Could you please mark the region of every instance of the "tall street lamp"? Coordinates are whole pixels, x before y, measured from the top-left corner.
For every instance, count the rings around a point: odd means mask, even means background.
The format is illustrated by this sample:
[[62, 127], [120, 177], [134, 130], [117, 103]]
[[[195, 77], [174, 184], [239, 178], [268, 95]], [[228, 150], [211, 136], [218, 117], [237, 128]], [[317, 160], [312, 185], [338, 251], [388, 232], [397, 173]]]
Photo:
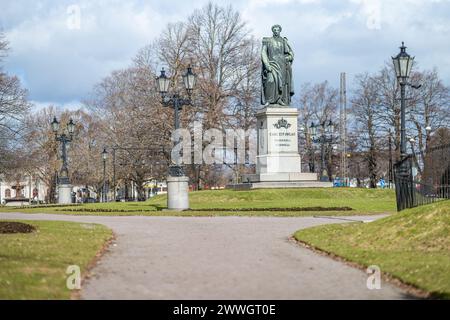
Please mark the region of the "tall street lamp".
[[103, 167], [103, 187], [102, 198], [102, 202], [107, 202], [106, 185], [106, 162], [108, 158], [108, 153], [106, 149], [107, 148], [104, 148], [102, 153]]
[[[335, 127], [334, 123], [330, 120], [326, 120], [319, 124], [312, 122], [309, 128], [311, 139], [314, 144], [320, 144], [321, 148], [321, 165], [320, 169], [321, 181], [329, 181], [329, 177], [324, 174], [326, 165], [325, 162], [325, 144], [333, 144], [333, 135]], [[319, 137], [317, 133], [317, 129], [321, 129]]]
[[72, 203], [72, 196], [71, 198], [72, 187], [70, 183], [68, 172], [67, 153], [67, 145], [73, 140], [73, 136], [75, 129], [75, 124], [71, 118], [66, 128], [62, 133], [59, 133], [60, 128], [60, 124], [55, 116], [51, 124], [52, 130], [55, 135], [55, 140], [61, 144], [61, 149], [62, 165], [59, 176], [58, 183], [58, 204], [68, 204]]
[[[182, 110], [183, 106], [192, 105], [191, 96], [196, 83], [196, 76], [193, 72], [191, 67], [189, 66], [183, 76], [183, 81], [187, 96], [186, 98], [182, 97], [176, 90], [172, 93], [169, 93], [170, 85], [174, 79], [170, 79], [163, 68], [159, 77], [156, 78], [157, 88], [161, 96], [162, 104], [167, 107], [171, 107], [174, 111], [174, 126], [175, 130], [180, 129], [180, 111]], [[185, 176], [184, 170], [182, 166], [178, 164], [173, 164], [169, 166], [167, 182], [168, 188], [168, 196], [167, 198], [169, 210], [184, 210], [189, 209], [188, 186], [189, 178]]]
[[401, 88], [401, 147], [400, 145], [401, 158], [403, 159], [407, 156], [406, 147], [406, 125], [405, 106], [406, 108], [405, 98], [406, 86], [409, 85], [408, 81], [411, 71], [414, 59], [414, 57], [412, 57], [406, 52], [406, 48], [403, 41], [400, 49], [400, 53], [396, 57], [392, 57], [393, 62], [397, 78]]
[[422, 85], [413, 85], [408, 82], [413, 64], [414, 60], [414, 57], [412, 57], [406, 52], [406, 48], [403, 41], [400, 48], [400, 52], [396, 57], [392, 57], [396, 75], [401, 88], [401, 139], [400, 144], [401, 160], [398, 164], [394, 178], [395, 178], [397, 202], [397, 207], [400, 212], [406, 199], [411, 205], [415, 203], [415, 192], [410, 192], [409, 196], [405, 197], [405, 193], [400, 190], [411, 190], [413, 187], [410, 182], [413, 180], [412, 171], [412, 165], [410, 161], [406, 161], [408, 158], [406, 148], [406, 119], [405, 112], [406, 104], [405, 99], [406, 86], [410, 86], [414, 89], [419, 89]]

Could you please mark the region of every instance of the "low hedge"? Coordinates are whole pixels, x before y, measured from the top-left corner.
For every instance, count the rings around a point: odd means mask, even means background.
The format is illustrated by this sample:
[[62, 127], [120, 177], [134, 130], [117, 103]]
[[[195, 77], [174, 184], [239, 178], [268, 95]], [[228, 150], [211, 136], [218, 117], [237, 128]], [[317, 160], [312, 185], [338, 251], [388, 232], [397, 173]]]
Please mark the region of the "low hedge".
[[134, 210], [114, 209], [110, 209], [102, 208], [98, 209], [92, 208], [83, 208], [85, 209], [79, 208], [81, 209], [57, 209], [54, 211], [74, 212], [84, 212], [99, 213], [106, 212], [110, 213], [114, 212], [125, 213], [130, 213], [137, 212], [135, 213], [144, 212], [156, 212], [156, 210], [148, 210], [144, 209], [140, 210]]
[[351, 211], [355, 209], [348, 207], [291, 207], [289, 208], [219, 208], [197, 209], [191, 209], [188, 211], [196, 211], [201, 212], [210, 211], [217, 212], [215, 211], [230, 212], [256, 212], [269, 211], [288, 212], [307, 211], [311, 212], [330, 211]]
[[[293, 207], [291, 208], [230, 208], [190, 209], [185, 211], [198, 212], [262, 212], [266, 211], [273, 212], [318, 212], [341, 211], [350, 211], [355, 210], [349, 207]], [[90, 208], [78, 208], [76, 209], [58, 209], [54, 211], [75, 212], [81, 212], [100, 213], [105, 212], [110, 213], [114, 212], [123, 213], [131, 213], [154, 212], [163, 210], [162, 208], [157, 210], [153, 209], [131, 210], [122, 209]]]
[[71, 207], [81, 206], [83, 204], [48, 204], [44, 205], [27, 205], [10, 207], [10, 208], [15, 209], [21, 209], [46, 208]]

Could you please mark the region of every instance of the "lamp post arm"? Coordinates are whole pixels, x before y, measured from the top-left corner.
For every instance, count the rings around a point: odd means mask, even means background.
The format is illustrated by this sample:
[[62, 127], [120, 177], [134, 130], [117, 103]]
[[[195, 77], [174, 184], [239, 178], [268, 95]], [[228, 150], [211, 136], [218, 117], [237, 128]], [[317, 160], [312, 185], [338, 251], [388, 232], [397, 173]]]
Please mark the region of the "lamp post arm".
[[170, 97], [168, 97], [164, 96], [162, 100], [162, 104], [167, 107], [170, 107], [174, 109], [174, 125], [176, 130], [180, 128], [180, 118], [179, 120], [180, 115], [179, 112], [181, 111], [182, 107], [188, 105], [192, 105], [192, 101], [190, 98], [186, 99], [181, 97], [177, 94], [175, 94]]
[[161, 103], [165, 106], [174, 108], [175, 107], [174, 105], [177, 101], [179, 108], [184, 107], [182, 106], [192, 105], [192, 100], [189, 98], [183, 98], [179, 96], [181, 95], [175, 94], [171, 96], [163, 96], [162, 99]]

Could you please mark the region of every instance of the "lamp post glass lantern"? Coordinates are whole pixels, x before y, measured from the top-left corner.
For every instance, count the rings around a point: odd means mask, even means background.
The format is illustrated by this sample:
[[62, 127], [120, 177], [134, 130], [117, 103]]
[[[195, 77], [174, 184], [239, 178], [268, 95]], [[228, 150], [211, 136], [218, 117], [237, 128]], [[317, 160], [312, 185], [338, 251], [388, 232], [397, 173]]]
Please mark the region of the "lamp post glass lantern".
[[68, 124], [67, 123], [67, 128], [70, 135], [73, 135], [75, 130], [75, 124], [71, 118]]
[[164, 68], [162, 68], [161, 72], [160, 77], [157, 78], [157, 85], [158, 91], [161, 95], [165, 95], [168, 92], [170, 84], [170, 79], [166, 76]]
[[102, 158], [105, 162], [106, 161], [108, 157], [108, 153], [106, 149], [107, 148], [104, 148], [102, 154]]
[[312, 122], [309, 129], [310, 133], [311, 136], [315, 138], [316, 137], [317, 129], [316, 124], [315, 126], [314, 122]]
[[185, 75], [183, 75], [183, 81], [186, 89], [189, 95], [191, 94], [193, 89], [194, 89], [196, 82], [196, 76], [192, 71], [192, 69], [190, 65], [187, 70]]
[[56, 133], [59, 131], [60, 124], [57, 119], [56, 116], [55, 116], [51, 124], [53, 132]]
[[411, 72], [414, 59], [414, 57], [411, 57], [406, 51], [407, 47], [405, 47], [404, 42], [402, 42], [402, 46], [400, 48], [400, 52], [397, 56], [392, 58], [393, 60], [395, 70], [397, 78], [400, 80], [405, 80], [409, 77]]

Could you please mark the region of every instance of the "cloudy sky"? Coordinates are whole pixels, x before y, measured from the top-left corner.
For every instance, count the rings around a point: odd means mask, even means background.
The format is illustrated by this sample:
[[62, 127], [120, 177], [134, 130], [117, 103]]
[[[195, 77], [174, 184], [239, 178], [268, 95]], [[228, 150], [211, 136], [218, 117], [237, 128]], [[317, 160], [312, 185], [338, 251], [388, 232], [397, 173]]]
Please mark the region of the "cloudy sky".
[[[0, 26], [10, 43], [11, 50], [3, 68], [8, 72], [17, 74], [30, 92], [30, 98], [38, 107], [52, 104], [73, 109], [88, 95], [94, 85], [113, 70], [127, 67], [138, 50], [155, 39], [167, 23], [183, 20], [196, 8], [204, 6], [209, 0], [121, 0], [69, 0], [42, 0], [0, 0]], [[397, 53], [401, 41], [405, 41], [409, 51], [416, 59], [422, 69], [437, 67], [446, 84], [450, 86], [450, 0], [235, 0], [218, 0], [213, 2], [223, 5], [231, 4], [242, 13], [243, 18], [256, 37], [271, 36], [270, 27], [277, 22], [283, 26], [283, 35], [288, 37], [296, 53], [295, 70], [296, 84], [328, 80], [337, 87], [340, 72], [347, 72], [350, 80], [356, 74], [365, 71], [374, 72]]]

